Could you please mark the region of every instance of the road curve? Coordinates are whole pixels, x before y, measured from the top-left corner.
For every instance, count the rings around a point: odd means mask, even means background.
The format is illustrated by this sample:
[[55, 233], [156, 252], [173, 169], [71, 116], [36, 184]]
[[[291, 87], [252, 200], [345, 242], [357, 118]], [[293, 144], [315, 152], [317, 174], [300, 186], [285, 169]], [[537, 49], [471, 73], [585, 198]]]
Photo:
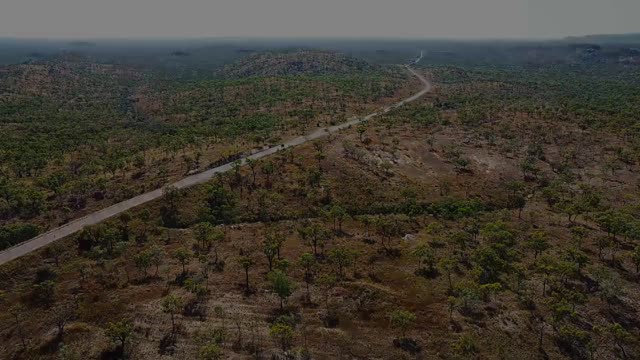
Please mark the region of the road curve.
[[[133, 208], [162, 197], [163, 193], [163, 187], [137, 196], [74, 220], [66, 224], [48, 231], [34, 238], [0, 252], [0, 265], [20, 257], [81, 230], [85, 227], [99, 223], [107, 219], [127, 211]], [[284, 149], [292, 147], [326, 136], [331, 133], [339, 131], [373, 118], [381, 114], [389, 112], [393, 108], [400, 107], [421, 97], [432, 90], [432, 86], [427, 79], [406, 65], [407, 70], [420, 80], [424, 86], [421, 91], [395, 104], [361, 118], [354, 118], [344, 123], [329, 127], [319, 129], [307, 135], [294, 138], [282, 144], [252, 154], [240, 159], [243, 163], [248, 159], [259, 159], [273, 154]], [[225, 172], [233, 168], [233, 162], [231, 162], [184, 178], [170, 185], [180, 189], [204, 183], [211, 179], [217, 174]]]

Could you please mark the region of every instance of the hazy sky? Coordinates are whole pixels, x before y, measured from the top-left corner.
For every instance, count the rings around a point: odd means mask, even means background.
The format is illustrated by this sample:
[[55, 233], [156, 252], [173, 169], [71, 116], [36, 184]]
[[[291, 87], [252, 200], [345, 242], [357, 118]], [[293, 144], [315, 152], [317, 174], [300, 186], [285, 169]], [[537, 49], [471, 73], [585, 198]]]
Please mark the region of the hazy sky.
[[0, 0], [0, 37], [200, 37], [218, 36], [259, 37], [277, 36], [282, 37], [333, 37], [337, 36], [362, 37], [495, 38], [548, 37], [602, 33], [640, 32], [640, 0]]

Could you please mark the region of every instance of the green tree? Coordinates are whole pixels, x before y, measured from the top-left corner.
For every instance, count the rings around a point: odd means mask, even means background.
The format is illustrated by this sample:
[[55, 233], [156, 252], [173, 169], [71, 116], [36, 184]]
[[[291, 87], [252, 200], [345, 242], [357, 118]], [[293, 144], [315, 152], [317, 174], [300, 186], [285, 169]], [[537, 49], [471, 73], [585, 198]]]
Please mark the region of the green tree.
[[263, 243], [263, 252], [267, 259], [268, 263], [269, 271], [273, 271], [273, 264], [274, 260], [278, 254], [279, 250], [279, 246], [278, 242], [277, 242], [272, 239], [266, 239]]
[[329, 232], [322, 226], [316, 223], [312, 223], [312, 224], [298, 228], [298, 233], [303, 242], [308, 243], [311, 247], [315, 256], [319, 256], [318, 248], [322, 249], [331, 236]]
[[271, 181], [271, 177], [274, 173], [275, 171], [275, 167], [272, 161], [267, 161], [262, 164], [261, 169], [262, 174], [266, 177], [265, 178], [266, 187], [269, 188], [272, 186]]
[[254, 186], [255, 188], [256, 182], [256, 171], [258, 163], [256, 160], [249, 158], [246, 161], [246, 163], [249, 167], [251, 171], [252, 175], [252, 186]]
[[574, 265], [577, 274], [581, 274], [582, 269], [585, 265], [589, 263], [589, 256], [583, 251], [577, 248], [572, 246], [565, 251], [564, 259], [568, 261]]
[[178, 206], [179, 201], [184, 195], [183, 191], [174, 187], [170, 186], [164, 189], [163, 203], [160, 209], [161, 219], [162, 225], [169, 228], [177, 228], [180, 224], [180, 216]]
[[419, 267], [418, 272], [423, 272], [434, 273], [436, 261], [435, 252], [432, 247], [427, 244], [419, 244], [411, 253], [412, 256], [418, 259], [418, 265]]
[[182, 268], [182, 275], [184, 276], [186, 273], [186, 267], [192, 259], [193, 255], [190, 251], [183, 247], [182, 247], [173, 252], [173, 257], [181, 264]]
[[224, 188], [224, 186], [218, 181], [208, 187], [206, 194], [207, 213], [206, 216], [210, 223], [216, 224], [229, 223], [234, 219], [236, 210], [236, 201], [233, 194]]
[[336, 266], [336, 273], [339, 280], [344, 279], [344, 269], [352, 264], [354, 259], [353, 253], [348, 249], [342, 247], [338, 247], [333, 249], [329, 252], [329, 260], [332, 264]]
[[415, 326], [416, 320], [417, 318], [415, 314], [409, 311], [398, 309], [391, 312], [389, 316], [391, 325], [391, 327], [398, 330], [400, 334], [400, 339], [405, 339], [407, 332]]
[[148, 251], [143, 251], [134, 256], [134, 262], [136, 267], [142, 272], [143, 272], [145, 279], [147, 276], [147, 272], [149, 268], [152, 264], [151, 258], [152, 254]]
[[337, 285], [337, 280], [334, 274], [321, 274], [317, 280], [317, 284], [321, 287], [322, 293], [326, 296], [324, 297], [325, 303], [325, 307], [328, 311], [329, 307], [329, 300], [331, 293], [332, 289]]
[[452, 292], [453, 288], [452, 277], [453, 270], [456, 268], [458, 261], [454, 258], [449, 256], [447, 257], [443, 257], [438, 263], [439, 268], [447, 275], [449, 290], [449, 292]]
[[162, 312], [169, 314], [171, 319], [172, 327], [172, 333], [175, 333], [176, 329], [175, 320], [175, 315], [181, 311], [184, 305], [183, 299], [173, 294], [169, 294], [162, 300], [161, 304], [161, 308]]
[[509, 193], [508, 200], [507, 198], [509, 208], [514, 209], [518, 209], [518, 218], [521, 219], [522, 212], [526, 204], [526, 200], [527, 200], [525, 195], [526, 187], [524, 183], [519, 181], [514, 181], [512, 182], [508, 182], [506, 186]]
[[525, 245], [534, 252], [534, 259], [537, 259], [539, 255], [551, 247], [548, 241], [546, 232], [538, 230], [538, 231], [533, 231]]
[[342, 233], [342, 227], [343, 221], [349, 217], [349, 215], [345, 209], [338, 205], [334, 205], [328, 210], [327, 215], [332, 221], [333, 225], [333, 229], [335, 233]]
[[294, 331], [292, 327], [288, 324], [281, 322], [277, 322], [270, 326], [269, 333], [270, 335], [282, 350], [284, 353], [290, 348], [293, 339]]
[[155, 267], [155, 272], [154, 277], [157, 277], [158, 275], [159, 268], [162, 264], [164, 260], [165, 256], [165, 252], [163, 248], [162, 248], [156, 244], [154, 244], [149, 250], [150, 257], [150, 261], [151, 265]]
[[555, 259], [545, 255], [545, 256], [541, 257], [540, 261], [536, 265], [535, 270], [537, 273], [542, 275], [543, 281], [543, 296], [547, 295], [546, 288], [547, 290], [547, 284], [550, 282], [558, 268], [558, 263]]
[[276, 271], [272, 271], [268, 274], [268, 278], [271, 284], [272, 289], [278, 296], [280, 300], [280, 310], [283, 310], [284, 303], [288, 297], [292, 295], [293, 291], [295, 290], [295, 286], [292, 281], [288, 278], [286, 274], [279, 270], [274, 270]]
[[214, 227], [209, 236], [211, 247], [213, 251], [214, 255], [214, 260], [215, 264], [219, 264], [219, 249], [225, 238], [225, 234], [223, 230], [218, 227]]
[[249, 269], [254, 265], [254, 261], [250, 257], [244, 256], [238, 260], [238, 261], [240, 265], [241, 265], [245, 272], [245, 291], [248, 292], [250, 291], [249, 274]]
[[197, 245], [200, 251], [204, 251], [208, 252], [211, 246], [212, 242], [212, 235], [214, 228], [212, 224], [208, 222], [202, 222], [197, 224], [193, 228], [193, 233], [195, 238], [197, 242]]
[[307, 302], [311, 302], [310, 285], [314, 279], [315, 273], [317, 266], [317, 262], [316, 257], [309, 253], [303, 253], [300, 258], [298, 262], [299, 266], [304, 269], [304, 275], [303, 275], [306, 286], [306, 298]]
[[131, 321], [126, 319], [113, 323], [109, 323], [105, 332], [106, 336], [114, 342], [117, 342], [118, 350], [123, 356], [126, 352], [125, 351], [126, 346], [131, 340], [133, 333], [133, 325]]

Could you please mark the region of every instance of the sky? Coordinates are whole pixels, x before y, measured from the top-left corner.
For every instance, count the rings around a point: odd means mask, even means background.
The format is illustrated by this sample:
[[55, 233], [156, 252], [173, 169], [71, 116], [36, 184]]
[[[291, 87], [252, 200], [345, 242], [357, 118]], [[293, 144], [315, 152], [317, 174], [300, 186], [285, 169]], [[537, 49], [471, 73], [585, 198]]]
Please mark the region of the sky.
[[576, 35], [640, 32], [640, 0], [0, 0], [0, 37], [73, 38], [109, 38], [260, 37], [335, 37], [484, 38], [555, 38]]

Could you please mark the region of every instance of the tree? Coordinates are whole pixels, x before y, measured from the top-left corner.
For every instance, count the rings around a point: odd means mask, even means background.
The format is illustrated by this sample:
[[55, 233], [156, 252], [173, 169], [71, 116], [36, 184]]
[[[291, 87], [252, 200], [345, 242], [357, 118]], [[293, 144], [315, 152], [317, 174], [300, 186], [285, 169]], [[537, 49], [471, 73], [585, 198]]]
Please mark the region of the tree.
[[249, 269], [254, 265], [254, 261], [250, 257], [244, 256], [238, 260], [238, 261], [240, 265], [241, 265], [245, 272], [245, 290], [248, 294], [250, 290], [249, 275]]
[[633, 341], [633, 336], [625, 329], [618, 323], [614, 323], [608, 327], [608, 331], [612, 338], [615, 345], [619, 348], [623, 355], [623, 358], [627, 359], [627, 354], [624, 347], [629, 342]]
[[522, 211], [526, 205], [526, 201], [525, 192], [526, 188], [524, 183], [519, 181], [514, 181], [506, 184], [507, 190], [510, 191], [508, 198], [508, 207], [514, 209], [518, 209], [518, 218], [521, 219]]
[[197, 242], [197, 245], [200, 250], [204, 252], [208, 252], [211, 246], [212, 240], [211, 235], [213, 231], [213, 227], [211, 223], [207, 222], [202, 222], [195, 225], [193, 229], [194, 236]]
[[263, 243], [263, 252], [267, 259], [268, 263], [269, 271], [273, 271], [273, 262], [279, 251], [279, 246], [278, 242], [268, 238]]
[[462, 256], [465, 256], [465, 252], [467, 249], [469, 243], [472, 239], [472, 235], [465, 231], [458, 231], [451, 234], [448, 236], [448, 240], [457, 246], [462, 254]]
[[17, 333], [20, 338], [22, 345], [24, 351], [27, 346], [26, 340], [26, 336], [23, 325], [23, 315], [26, 309], [21, 303], [17, 303], [9, 308], [9, 312], [13, 317]]
[[456, 341], [451, 346], [454, 352], [467, 358], [471, 358], [473, 354], [477, 352], [476, 344], [474, 339], [471, 335], [464, 334]]
[[447, 299], [447, 308], [449, 315], [449, 319], [451, 323], [453, 320], [453, 312], [455, 309], [457, 305], [457, 299], [453, 296], [449, 296]]
[[164, 313], [170, 314], [172, 326], [172, 333], [175, 333], [176, 329], [175, 322], [175, 315], [181, 311], [184, 305], [183, 303], [183, 299], [173, 294], [170, 294], [164, 298], [161, 303], [161, 308]]
[[564, 258], [575, 266], [577, 274], [581, 274], [581, 271], [584, 266], [589, 263], [589, 258], [587, 254], [583, 251], [575, 247], [571, 247], [566, 250]]
[[58, 267], [60, 266], [60, 259], [64, 253], [65, 251], [64, 247], [60, 244], [58, 243], [54, 243], [45, 248], [45, 255], [54, 259], [55, 266]]
[[535, 271], [543, 276], [543, 296], [547, 295], [546, 291], [546, 287], [548, 283], [551, 279], [553, 275], [556, 271], [558, 267], [557, 261], [549, 256], [545, 255], [540, 260], [536, 265]]
[[345, 209], [338, 205], [333, 205], [329, 210], [326, 215], [332, 219], [334, 233], [339, 234], [337, 233], [342, 233], [342, 224], [345, 219], [349, 216]]
[[150, 228], [149, 224], [145, 221], [141, 219], [134, 219], [129, 223], [129, 227], [130, 231], [133, 235], [135, 240], [138, 245], [142, 245], [147, 242], [148, 237]]
[[256, 178], [256, 170], [258, 163], [256, 160], [249, 158], [246, 161], [247, 164], [251, 170], [252, 176], [252, 186], [254, 186], [255, 188]]
[[551, 247], [548, 241], [546, 232], [538, 230], [533, 232], [526, 243], [526, 246], [530, 249], [534, 251], [534, 260], [542, 253]]
[[452, 273], [455, 268], [457, 264], [457, 260], [455, 258], [451, 257], [445, 257], [440, 260], [438, 264], [441, 270], [447, 274], [448, 283], [449, 287], [449, 291], [450, 293], [453, 289], [452, 277]]
[[363, 136], [366, 131], [367, 127], [361, 124], [357, 128], [357, 132], [359, 137], [359, 141], [362, 142], [363, 142]]
[[474, 266], [473, 273], [474, 271], [480, 283], [491, 283], [498, 282], [501, 274], [508, 271], [511, 267], [509, 263], [503, 257], [498, 251], [491, 246], [484, 245], [479, 247], [473, 252], [472, 259]]
[[604, 260], [604, 258], [603, 254], [604, 250], [610, 247], [612, 247], [611, 246], [613, 242], [611, 238], [606, 236], [600, 236], [595, 239], [596, 240], [596, 244], [598, 248], [598, 256], [600, 260]]
[[335, 275], [329, 274], [324, 274], [319, 276], [317, 282], [322, 289], [325, 296], [325, 306], [328, 311], [329, 305], [329, 298], [331, 294], [331, 290], [337, 285], [337, 280]]
[[436, 260], [435, 256], [435, 252], [432, 247], [427, 244], [419, 244], [411, 253], [412, 256], [418, 259], [418, 273], [433, 273], [435, 269]]
[[215, 227], [210, 234], [210, 243], [214, 253], [214, 260], [215, 264], [219, 264], [219, 250], [220, 246], [223, 242], [225, 237], [225, 234], [223, 230], [217, 227]]
[[337, 276], [340, 280], [344, 278], [344, 268], [350, 266], [353, 262], [353, 253], [349, 250], [345, 248], [341, 247], [333, 248], [329, 253], [329, 261], [336, 266], [336, 272]]
[[377, 233], [380, 237], [381, 245], [384, 250], [387, 251], [389, 250], [385, 241], [390, 242], [392, 237], [395, 235], [397, 235], [400, 230], [397, 222], [381, 217], [377, 217], [374, 221], [374, 226]]
[[180, 222], [179, 215], [178, 202], [183, 196], [183, 192], [179, 189], [172, 186], [167, 186], [164, 190], [163, 204], [160, 209], [162, 225], [169, 228], [174, 228], [178, 227]]
[[275, 171], [275, 167], [272, 161], [267, 161], [262, 164], [261, 169], [262, 174], [265, 175], [266, 183], [266, 187], [269, 188], [271, 187], [271, 177]]
[[122, 235], [122, 241], [129, 241], [130, 234], [130, 230], [129, 223], [131, 222], [132, 218], [130, 214], [126, 212], [121, 214], [118, 218], [118, 219], [120, 223], [120, 231]]
[[628, 215], [616, 210], [608, 210], [597, 215], [596, 220], [600, 228], [604, 231], [610, 236], [614, 239], [616, 239], [618, 234], [624, 233], [628, 228], [630, 220]]
[[109, 323], [105, 333], [108, 338], [117, 343], [118, 350], [123, 356], [125, 353], [125, 348], [128, 342], [130, 342], [131, 338], [133, 334], [133, 325], [131, 321], [127, 319], [113, 323]]
[[301, 256], [298, 262], [299, 266], [301, 266], [304, 270], [304, 279], [306, 286], [306, 298], [309, 303], [311, 300], [310, 289], [310, 285], [313, 281], [315, 270], [317, 266], [317, 262], [316, 257], [309, 253], [305, 253], [301, 255]]
[[318, 142], [317, 142], [313, 144], [316, 151], [314, 155], [314, 156], [318, 162], [318, 168], [321, 172], [322, 170], [322, 160], [325, 159], [324, 147], [322, 143]]
[[329, 240], [331, 236], [328, 230], [316, 223], [313, 223], [307, 226], [304, 226], [298, 229], [298, 233], [301, 239], [312, 247], [313, 253], [317, 257], [319, 255], [318, 248], [324, 248], [324, 245], [328, 239]]
[[208, 187], [205, 200], [208, 207], [207, 210], [207, 218], [211, 223], [216, 224], [229, 223], [235, 216], [236, 201], [233, 194], [224, 188], [224, 187], [219, 181]]
[[173, 256], [182, 266], [182, 275], [184, 276], [186, 273], [186, 266], [190, 261], [193, 255], [190, 251], [183, 247], [181, 247], [174, 252]]
[[369, 229], [372, 222], [372, 220], [371, 216], [367, 215], [361, 215], [356, 217], [358, 218], [356, 219], [360, 220], [365, 228], [365, 232], [364, 236], [365, 240], [369, 239], [370, 234], [369, 233]]
[[62, 304], [57, 306], [52, 309], [53, 317], [58, 331], [57, 336], [60, 340], [63, 338], [65, 326], [74, 318], [76, 314], [75, 307], [71, 304]]
[[465, 221], [463, 227], [464, 231], [471, 236], [472, 240], [477, 240], [477, 238], [480, 233], [481, 227], [480, 229], [480, 224], [476, 218], [472, 218]]
[[603, 267], [594, 267], [589, 269], [589, 271], [594, 280], [597, 281], [599, 289], [599, 294], [600, 298], [608, 303], [614, 302], [619, 297], [623, 295], [625, 291], [625, 287], [618, 274]]
[[151, 253], [148, 251], [143, 251], [134, 256], [134, 262], [137, 268], [144, 273], [144, 276], [146, 279], [148, 268], [152, 265], [151, 260]]
[[415, 326], [416, 320], [416, 316], [414, 313], [404, 310], [399, 309], [392, 312], [389, 315], [391, 327], [398, 330], [400, 333], [401, 339], [405, 339], [408, 331]]
[[284, 353], [290, 348], [294, 333], [293, 328], [289, 324], [282, 322], [277, 322], [271, 326], [269, 330], [270, 335], [279, 346]]
[[273, 291], [277, 294], [280, 299], [280, 309], [282, 312], [284, 303], [287, 299], [292, 294], [295, 289], [295, 285], [291, 281], [286, 275], [286, 274], [279, 270], [274, 270], [276, 271], [272, 271], [268, 274], [268, 278], [271, 284]]
[[150, 264], [154, 266], [155, 268], [155, 272], [154, 277], [157, 277], [158, 275], [159, 268], [162, 264], [164, 260], [165, 254], [164, 250], [159, 246], [155, 244], [149, 249], [150, 259]]
[[640, 246], [636, 246], [631, 254], [631, 259], [634, 264], [636, 269], [636, 273], [640, 273]]

